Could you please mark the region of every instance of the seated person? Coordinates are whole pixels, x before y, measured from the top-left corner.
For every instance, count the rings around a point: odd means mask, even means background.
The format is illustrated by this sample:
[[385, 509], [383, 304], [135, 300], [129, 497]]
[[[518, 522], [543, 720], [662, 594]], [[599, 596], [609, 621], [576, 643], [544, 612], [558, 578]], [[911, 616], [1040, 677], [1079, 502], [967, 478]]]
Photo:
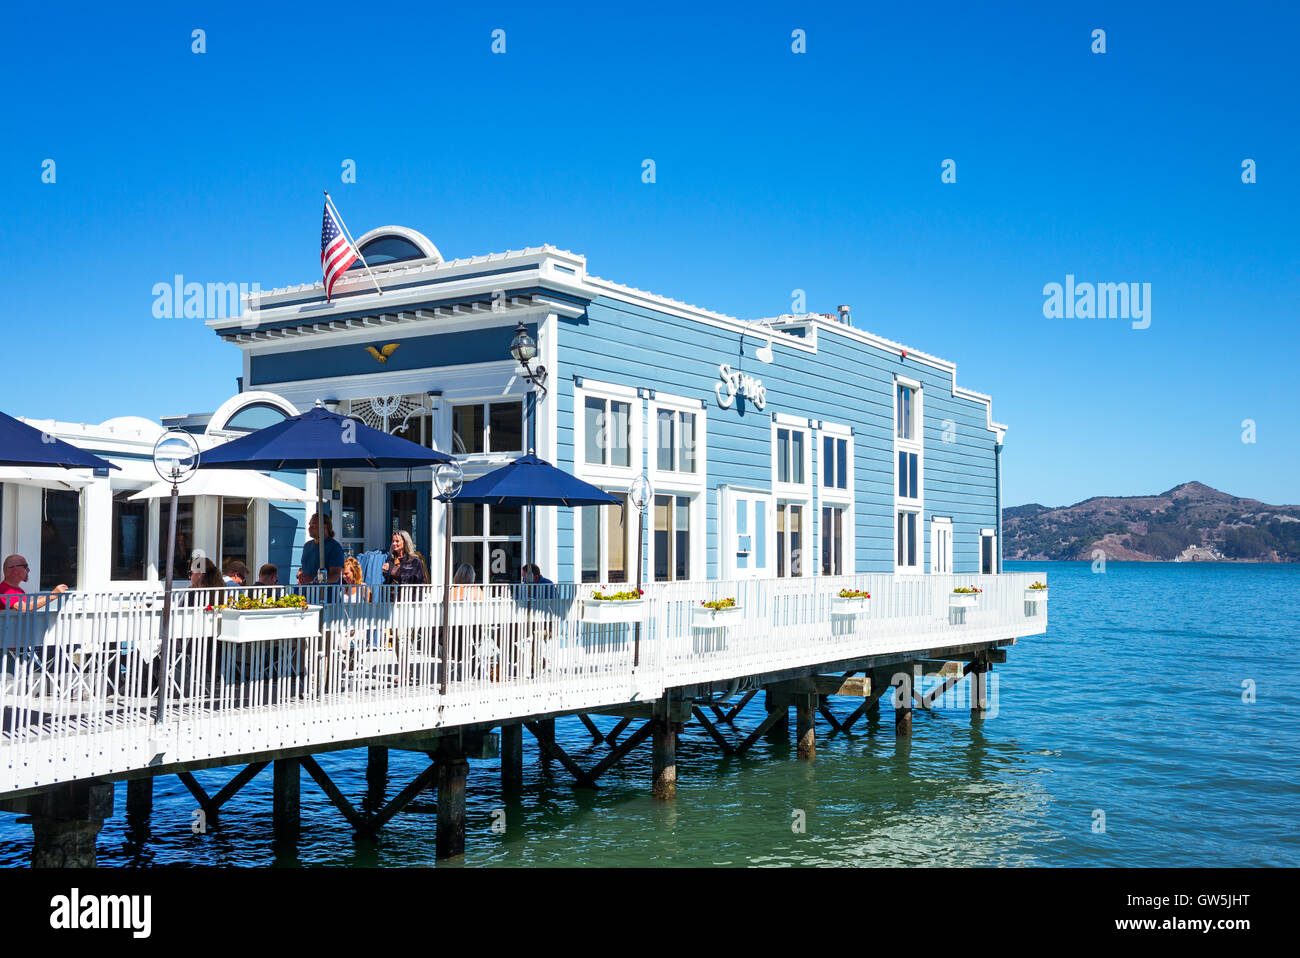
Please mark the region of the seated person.
[[[18, 611], [31, 611], [45, 608], [51, 597], [45, 596], [30, 598], [19, 598], [27, 595], [21, 586], [29, 578], [29, 565], [23, 556], [15, 554], [5, 558], [3, 565], [3, 582], [0, 582], [0, 610], [7, 608]], [[68, 591], [66, 584], [58, 584], [51, 591], [57, 595]]]

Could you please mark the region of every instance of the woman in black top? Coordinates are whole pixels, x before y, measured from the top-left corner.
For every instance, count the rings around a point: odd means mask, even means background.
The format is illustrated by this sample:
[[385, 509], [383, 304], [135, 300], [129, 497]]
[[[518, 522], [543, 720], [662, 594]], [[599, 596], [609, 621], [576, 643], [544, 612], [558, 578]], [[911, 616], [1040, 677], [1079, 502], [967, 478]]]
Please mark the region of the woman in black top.
[[384, 583], [401, 585], [428, 584], [428, 577], [424, 562], [416, 551], [410, 534], [402, 529], [393, 534], [389, 559], [382, 567]]

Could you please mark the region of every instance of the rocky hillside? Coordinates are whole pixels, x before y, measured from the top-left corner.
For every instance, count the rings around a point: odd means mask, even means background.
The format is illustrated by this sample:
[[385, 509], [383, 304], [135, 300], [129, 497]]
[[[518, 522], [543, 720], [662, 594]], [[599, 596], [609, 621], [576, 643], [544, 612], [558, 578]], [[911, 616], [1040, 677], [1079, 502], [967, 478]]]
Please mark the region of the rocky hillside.
[[1198, 482], [1187, 482], [1159, 495], [1132, 497], [1094, 497], [1067, 507], [1051, 508], [1034, 503], [1003, 510], [1004, 554], [1008, 559], [1091, 559], [1098, 548], [1112, 559], [1140, 561], [1201, 560], [1300, 561], [1300, 506], [1277, 506], [1227, 494]]

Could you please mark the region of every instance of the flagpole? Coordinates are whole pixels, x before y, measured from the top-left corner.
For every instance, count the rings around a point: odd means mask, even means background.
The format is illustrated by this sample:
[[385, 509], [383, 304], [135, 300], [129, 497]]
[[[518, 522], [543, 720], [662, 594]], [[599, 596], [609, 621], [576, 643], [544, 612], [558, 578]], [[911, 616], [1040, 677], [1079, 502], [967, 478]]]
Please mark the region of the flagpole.
[[323, 191], [327, 201], [349, 241], [357, 252], [358, 257], [361, 261], [380, 295], [382, 295], [383, 291], [356, 243], [354, 241], [329, 193], [325, 190]]

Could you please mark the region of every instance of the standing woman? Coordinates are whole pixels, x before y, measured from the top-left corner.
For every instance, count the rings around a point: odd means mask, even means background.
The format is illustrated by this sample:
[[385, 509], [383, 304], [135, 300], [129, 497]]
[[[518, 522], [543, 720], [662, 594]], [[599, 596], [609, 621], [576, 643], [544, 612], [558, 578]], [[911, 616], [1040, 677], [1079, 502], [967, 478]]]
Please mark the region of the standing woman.
[[410, 534], [403, 530], [397, 530], [392, 536], [389, 559], [382, 567], [385, 584], [405, 585], [420, 584], [428, 584], [428, 577], [425, 565], [415, 548]]

